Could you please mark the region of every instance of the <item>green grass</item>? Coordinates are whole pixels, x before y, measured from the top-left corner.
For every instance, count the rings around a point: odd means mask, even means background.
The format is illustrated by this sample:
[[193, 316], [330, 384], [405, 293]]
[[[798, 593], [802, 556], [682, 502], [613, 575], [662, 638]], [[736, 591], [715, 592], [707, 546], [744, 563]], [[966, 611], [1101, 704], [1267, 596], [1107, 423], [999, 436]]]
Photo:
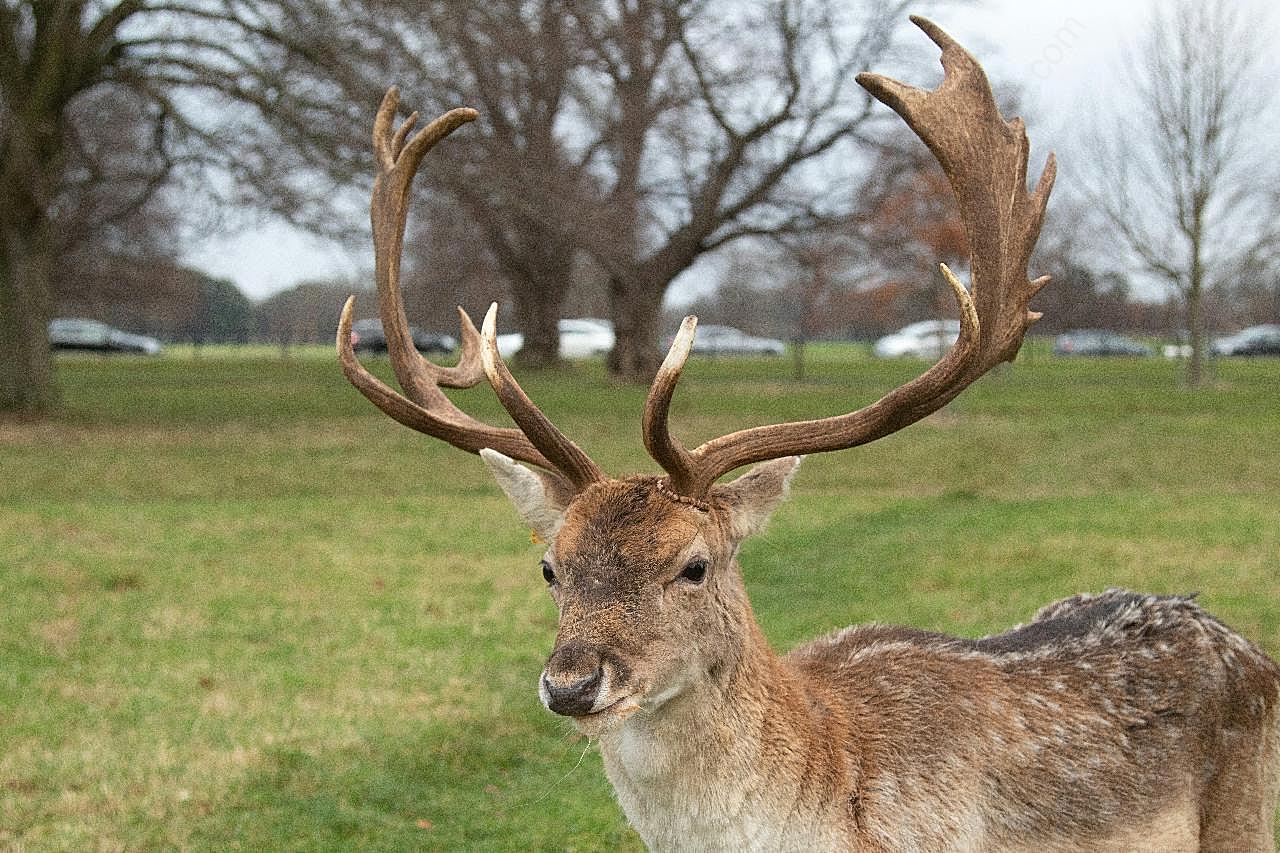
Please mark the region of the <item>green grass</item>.
[[[66, 412], [56, 421], [0, 426], [0, 843], [23, 849], [223, 849], [639, 850], [586, 743], [539, 706], [533, 685], [556, 624], [537, 569], [538, 551], [475, 459], [392, 424], [349, 388], [328, 352], [299, 352], [289, 359], [215, 351], [191, 357], [59, 360]], [[1032, 357], [972, 388], [944, 413], [873, 446], [806, 460], [790, 502], [740, 556], [760, 621], [780, 649], [851, 621], [881, 620], [977, 636], [1023, 620], [1051, 598], [1117, 585], [1162, 592], [1200, 591], [1208, 607], [1275, 654], [1280, 641], [1280, 361], [1222, 363], [1214, 387], [1192, 393], [1180, 387], [1178, 366], [1157, 361], [1060, 362], [1033, 350]], [[705, 361], [691, 365], [674, 405], [675, 429], [690, 442], [754, 423], [835, 413], [868, 401], [921, 369], [919, 364], [872, 362], [847, 347], [815, 346], [808, 381], [795, 384], [784, 361]], [[526, 378], [530, 395], [612, 473], [653, 469], [638, 440], [643, 389], [610, 386], [595, 363]], [[499, 416], [490, 392], [461, 392], [462, 405], [492, 420]]]

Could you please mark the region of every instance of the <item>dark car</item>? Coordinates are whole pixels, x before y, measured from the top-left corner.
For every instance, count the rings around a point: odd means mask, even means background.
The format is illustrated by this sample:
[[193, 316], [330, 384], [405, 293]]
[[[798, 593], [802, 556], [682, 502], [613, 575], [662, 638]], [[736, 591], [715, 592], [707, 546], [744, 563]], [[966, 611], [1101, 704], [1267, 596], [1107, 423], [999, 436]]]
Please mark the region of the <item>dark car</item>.
[[[387, 351], [386, 337], [380, 320], [376, 318], [356, 320], [352, 325], [352, 335], [353, 347], [356, 351], [382, 353]], [[452, 353], [457, 347], [457, 342], [452, 336], [424, 331], [416, 327], [410, 327], [410, 332], [416, 349], [420, 352], [446, 355]]]
[[57, 318], [49, 322], [48, 330], [50, 345], [54, 350], [134, 353], [149, 355], [159, 355], [163, 348], [160, 342], [152, 337], [125, 332], [95, 320], [79, 318]]
[[1240, 356], [1280, 355], [1280, 325], [1267, 324], [1247, 328], [1227, 337], [1216, 340], [1211, 347], [1215, 355]]
[[1153, 354], [1152, 348], [1124, 335], [1104, 330], [1073, 330], [1058, 336], [1054, 344], [1053, 353], [1059, 356], [1125, 356], [1148, 357]]

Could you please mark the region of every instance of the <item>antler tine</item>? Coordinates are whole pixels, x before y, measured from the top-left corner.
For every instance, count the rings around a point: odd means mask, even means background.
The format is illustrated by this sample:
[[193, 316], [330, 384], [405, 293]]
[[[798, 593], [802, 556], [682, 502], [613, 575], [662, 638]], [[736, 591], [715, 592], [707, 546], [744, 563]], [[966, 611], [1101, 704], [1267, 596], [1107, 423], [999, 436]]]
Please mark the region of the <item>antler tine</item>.
[[859, 74], [857, 79], [870, 93], [900, 114], [939, 160], [956, 194], [971, 249], [972, 296], [944, 264], [941, 269], [961, 308], [961, 334], [947, 355], [925, 373], [858, 411], [822, 419], [756, 427], [716, 438], [688, 452], [669, 435], [666, 423], [670, 399], [691, 339], [673, 346], [646, 404], [645, 445], [668, 474], [673, 488], [690, 497], [703, 498], [719, 476], [743, 465], [784, 456], [850, 448], [890, 434], [938, 410], [997, 363], [1015, 357], [1027, 328], [1041, 316], [1027, 309], [1029, 298], [1047, 282], [1046, 276], [1029, 283], [1026, 268], [1039, 232], [1056, 171], [1052, 154], [1033, 193], [1027, 194], [1026, 173], [1029, 146], [1022, 121], [1002, 119], [982, 68], [970, 54], [934, 23], [913, 15], [912, 20], [941, 48], [944, 79], [938, 89], [929, 92], [876, 74]]
[[375, 154], [380, 167], [371, 198], [371, 220], [375, 249], [375, 277], [378, 287], [379, 309], [392, 367], [400, 384], [410, 398], [421, 405], [434, 396], [432, 390], [438, 385], [456, 388], [470, 388], [484, 379], [478, 357], [478, 334], [465, 312], [460, 312], [460, 335], [463, 346], [463, 357], [457, 366], [447, 368], [431, 363], [419, 353], [413, 343], [399, 285], [401, 260], [411, 186], [424, 155], [437, 143], [454, 130], [477, 117], [477, 111], [467, 108], [454, 109], [437, 118], [410, 138], [408, 134], [417, 121], [415, 112], [393, 134], [392, 127], [399, 100], [398, 90], [393, 86], [386, 93], [375, 118], [373, 140]]
[[379, 409], [396, 421], [415, 430], [440, 439], [460, 449], [475, 453], [486, 447], [545, 469], [553, 475], [557, 474], [555, 466], [536, 450], [519, 430], [495, 427], [477, 421], [459, 410], [437, 389], [436, 393], [444, 403], [430, 408], [418, 404], [395, 391], [367, 370], [358, 360], [351, 343], [351, 326], [356, 296], [350, 296], [344, 306], [337, 331], [337, 346], [340, 364], [348, 380]]
[[462, 124], [476, 119], [476, 110], [454, 108], [409, 137], [417, 119], [414, 113], [393, 132], [392, 127], [400, 98], [394, 86], [385, 94], [375, 118], [372, 143], [378, 168], [371, 199], [371, 217], [375, 254], [375, 271], [380, 313], [392, 366], [405, 395], [400, 394], [372, 375], [356, 358], [350, 337], [355, 296], [346, 301], [337, 332], [337, 349], [344, 374], [364, 396], [397, 422], [475, 454], [485, 447], [547, 470], [555, 488], [572, 494], [564, 473], [518, 429], [496, 427], [477, 420], [458, 409], [439, 387], [470, 388], [485, 379], [480, 334], [463, 308], [458, 308], [462, 354], [456, 367], [437, 366], [420, 356], [413, 343], [398, 282], [411, 184], [424, 155], [438, 142]]
[[690, 315], [685, 317], [664, 361], [658, 370], [645, 403], [642, 422], [642, 436], [647, 451], [668, 474], [673, 489], [679, 493], [696, 490], [696, 472], [695, 459], [669, 431], [668, 419], [671, 400], [692, 346], [696, 332], [697, 316]]
[[[945, 403], [935, 402], [949, 391], [948, 401], [965, 386], [956, 384], [978, 358], [981, 335], [978, 313], [973, 298], [945, 264], [939, 267], [957, 300], [961, 313], [961, 330], [958, 339], [945, 356], [928, 371], [864, 408], [841, 416], [748, 428], [706, 442], [692, 451], [687, 451], [667, 432], [666, 413], [679, 371], [659, 390], [656, 379], [646, 404], [645, 443], [651, 455], [667, 473], [672, 488], [681, 494], [701, 499], [720, 476], [738, 467], [769, 459], [850, 448], [884, 437], [928, 415]], [[677, 350], [674, 342], [667, 362]], [[693, 341], [690, 327], [689, 344]]]
[[925, 91], [876, 74], [858, 74], [858, 83], [900, 115], [928, 147], [945, 170], [957, 198], [970, 247], [975, 296], [985, 329], [981, 358], [974, 366], [974, 379], [999, 362], [1014, 359], [1033, 317], [1027, 306], [1030, 297], [1048, 281], [1045, 277], [1029, 283], [1026, 268], [1039, 233], [1056, 173], [1056, 159], [1050, 154], [1034, 191], [1028, 196], [1026, 180], [1029, 145], [1022, 119], [1004, 120], [997, 108], [985, 73], [976, 59], [932, 21], [913, 15], [911, 19], [940, 49], [945, 78], [936, 91]]
[[593, 483], [606, 479], [602, 470], [574, 443], [557, 428], [531, 400], [511, 375], [497, 348], [496, 335], [497, 302], [490, 306], [483, 323], [481, 359], [485, 374], [503, 406], [533, 445], [569, 479], [578, 491]]
[[414, 110], [405, 120], [397, 131], [392, 139], [390, 149], [397, 158], [403, 149], [408, 135], [412, 130], [419, 118], [419, 113]]

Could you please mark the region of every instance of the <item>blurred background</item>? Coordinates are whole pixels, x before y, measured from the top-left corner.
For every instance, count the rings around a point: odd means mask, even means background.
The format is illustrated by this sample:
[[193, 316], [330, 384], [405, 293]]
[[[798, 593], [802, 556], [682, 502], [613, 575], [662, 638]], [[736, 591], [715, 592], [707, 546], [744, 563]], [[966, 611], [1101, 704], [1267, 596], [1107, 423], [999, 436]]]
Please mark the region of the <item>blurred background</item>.
[[[370, 117], [387, 85], [400, 85], [406, 107], [430, 116], [456, 105], [475, 105], [481, 117], [436, 151], [421, 177], [405, 261], [410, 321], [428, 332], [455, 333], [454, 304], [476, 311], [498, 299], [504, 330], [520, 334], [519, 361], [554, 366], [562, 317], [603, 320], [610, 373], [640, 382], [652, 375], [664, 336], [682, 312], [774, 340], [873, 340], [913, 322], [954, 316], [934, 264], [966, 265], [966, 240], [941, 170], [895, 115], [871, 101], [852, 78], [866, 68], [933, 85], [940, 75], [930, 44], [909, 34], [908, 12], [931, 12], [983, 59], [1006, 112], [1032, 126], [1032, 178], [1053, 149], [1062, 169], [1032, 272], [1056, 279], [1036, 306], [1046, 314], [1039, 335], [1081, 329], [1132, 333], [1188, 361], [1188, 379], [1197, 382], [1216, 337], [1279, 321], [1276, 58], [1264, 48], [1276, 34], [1276, 18], [1262, 3], [985, 3], [936, 5], [902, 2], [367, 3], [343, 0], [70, 3], [9, 0], [2, 9], [3, 65], [0, 293], [0, 411], [40, 411], [57, 400], [47, 328], [54, 319], [95, 321], [169, 345], [266, 343], [281, 347], [329, 341], [344, 295], [370, 287], [371, 256], [364, 209], [371, 178]], [[77, 347], [109, 333], [63, 324], [53, 344]]]
[[[340, 307], [357, 293], [356, 347], [373, 372], [390, 379], [374, 294], [368, 215], [372, 117], [389, 84], [425, 119], [464, 104], [480, 114], [429, 153], [416, 180], [402, 275], [416, 346], [440, 362], [456, 357], [457, 304], [477, 316], [499, 301], [499, 344], [533, 399], [613, 475], [653, 469], [638, 439], [644, 393], [681, 315], [696, 312], [702, 324], [671, 418], [687, 444], [753, 424], [847, 412], [920, 374], [957, 336], [954, 300], [936, 270], [943, 261], [968, 280], [968, 242], [944, 174], [920, 142], [853, 79], [866, 69], [929, 87], [942, 80], [936, 49], [906, 18], [926, 13], [983, 62], [1004, 114], [1027, 123], [1033, 184], [1053, 150], [1060, 172], [1030, 273], [1054, 278], [1031, 304], [1043, 314], [1013, 367], [993, 372], [938, 414], [880, 443], [806, 460], [791, 501], [741, 555], [756, 614], [778, 649], [856, 621], [896, 622], [973, 637], [1025, 621], [1048, 600], [1110, 586], [1189, 593], [1273, 655], [1280, 651], [1280, 180], [1280, 16], [1263, 0], [897, 2], [861, 0], [0, 0], [0, 845], [18, 849], [638, 850], [588, 744], [541, 708], [533, 685], [556, 628], [531, 542], [477, 460], [391, 423], [345, 383], [332, 349]], [[506, 417], [486, 387], [458, 394], [467, 411], [496, 422]]]

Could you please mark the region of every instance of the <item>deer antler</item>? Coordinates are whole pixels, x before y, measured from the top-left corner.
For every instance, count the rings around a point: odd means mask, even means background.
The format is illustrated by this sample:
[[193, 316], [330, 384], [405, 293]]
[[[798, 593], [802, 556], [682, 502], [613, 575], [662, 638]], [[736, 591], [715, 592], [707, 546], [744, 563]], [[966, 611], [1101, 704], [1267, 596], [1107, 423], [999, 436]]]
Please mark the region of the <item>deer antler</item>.
[[346, 377], [368, 400], [399, 423], [475, 454], [486, 447], [549, 471], [559, 488], [572, 492], [603, 476], [598, 467], [543, 416], [540, 430], [532, 438], [518, 429], [496, 427], [476, 420], [456, 407], [439, 388], [471, 388], [486, 378], [480, 336], [468, 314], [458, 307], [462, 353], [457, 367], [443, 367], [429, 362], [414, 347], [398, 281], [411, 184], [424, 155], [438, 142], [461, 125], [477, 118], [475, 109], [454, 109], [438, 118], [409, 138], [418, 116], [414, 112], [393, 134], [392, 127], [399, 100], [398, 91], [394, 86], [385, 95], [375, 118], [373, 145], [378, 168], [371, 199], [371, 217], [375, 254], [375, 276], [381, 318], [393, 369], [405, 395], [396, 392], [362, 366], [353, 351], [350, 334], [355, 297], [347, 299], [336, 334], [339, 359]]
[[580, 489], [591, 483], [605, 479], [603, 472], [584, 452], [558, 430], [531, 400], [511, 375], [497, 348], [496, 335], [497, 303], [492, 303], [483, 322], [481, 361], [484, 372], [503, 406], [534, 446]]
[[667, 422], [670, 400], [693, 341], [697, 318], [687, 317], [655, 379], [645, 406], [643, 429], [646, 448], [667, 473], [674, 491], [695, 498], [703, 498], [718, 477], [742, 465], [790, 455], [832, 451], [861, 445], [890, 434], [938, 410], [997, 363], [1015, 358], [1026, 329], [1041, 316], [1028, 310], [1028, 301], [1048, 280], [1047, 276], [1028, 282], [1027, 265], [1039, 232], [1056, 169], [1052, 153], [1034, 192], [1027, 194], [1026, 173], [1029, 146], [1021, 119], [1004, 120], [997, 109], [985, 72], [970, 54], [934, 23], [915, 15], [910, 19], [941, 48], [945, 78], [937, 90], [927, 91], [878, 75], [865, 73], [856, 78], [863, 88], [900, 114], [939, 160], [955, 192], [971, 250], [972, 297], [944, 265], [941, 270], [961, 306], [961, 335], [952, 349], [927, 372], [858, 411], [823, 419], [762, 426], [731, 433], [687, 451], [670, 433]]

